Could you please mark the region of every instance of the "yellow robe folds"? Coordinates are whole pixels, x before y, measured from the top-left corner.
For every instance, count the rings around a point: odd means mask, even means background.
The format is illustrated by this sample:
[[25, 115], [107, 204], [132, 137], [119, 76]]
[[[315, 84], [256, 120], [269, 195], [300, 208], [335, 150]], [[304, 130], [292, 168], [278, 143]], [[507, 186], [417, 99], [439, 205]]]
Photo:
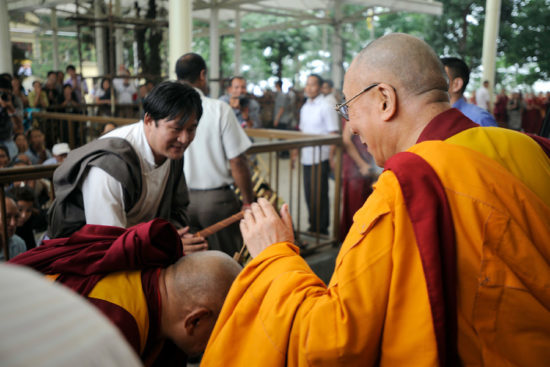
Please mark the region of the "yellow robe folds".
[[[392, 171], [385, 171], [380, 177], [373, 193], [354, 217], [354, 223], [340, 250], [333, 275], [328, 287], [313, 273], [291, 243], [277, 243], [265, 250], [244, 269], [231, 288], [202, 360], [202, 366], [438, 366], [439, 361], [426, 283], [414, 232], [398, 180]], [[550, 359], [550, 163], [540, 146], [526, 135], [501, 129], [480, 127], [463, 131], [444, 141], [424, 141], [408, 150], [424, 158], [440, 177], [450, 206], [455, 230], [458, 284], [457, 290], [458, 352], [462, 365], [512, 366], [516, 365], [533, 366], [547, 364]]]

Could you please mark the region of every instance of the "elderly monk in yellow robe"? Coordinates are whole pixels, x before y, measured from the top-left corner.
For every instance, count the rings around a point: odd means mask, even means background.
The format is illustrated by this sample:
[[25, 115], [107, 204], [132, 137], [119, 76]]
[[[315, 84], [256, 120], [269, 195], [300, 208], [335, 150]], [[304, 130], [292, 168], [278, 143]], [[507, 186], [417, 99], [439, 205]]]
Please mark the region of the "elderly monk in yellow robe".
[[433, 50], [421, 40], [404, 34], [390, 34], [371, 43], [356, 57], [345, 76], [344, 91], [347, 102], [339, 107], [354, 133], [359, 135], [379, 165], [385, 168], [372, 194], [354, 217], [354, 223], [341, 248], [330, 283], [326, 286], [309, 268], [294, 244], [292, 223], [287, 206], [283, 206], [280, 217], [265, 200], [254, 204], [241, 223], [241, 231], [253, 258], [233, 284], [207, 346], [203, 366], [537, 366], [549, 364], [550, 358], [550, 169], [548, 140], [494, 127], [480, 127], [450, 106], [445, 72]]

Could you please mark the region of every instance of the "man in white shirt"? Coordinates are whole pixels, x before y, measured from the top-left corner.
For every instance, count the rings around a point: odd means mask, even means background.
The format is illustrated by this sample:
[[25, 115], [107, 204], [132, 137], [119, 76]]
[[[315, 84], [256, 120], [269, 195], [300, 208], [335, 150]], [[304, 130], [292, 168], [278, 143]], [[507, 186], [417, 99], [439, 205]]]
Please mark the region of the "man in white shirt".
[[[328, 235], [329, 217], [328, 183], [331, 163], [333, 159], [334, 147], [330, 146], [308, 147], [302, 149], [301, 162], [303, 166], [304, 190], [309, 212], [309, 231]], [[299, 127], [302, 132], [310, 134], [336, 134], [339, 130], [339, 119], [334, 107], [329, 104], [321, 93], [322, 79], [319, 75], [311, 74], [306, 81], [305, 92], [308, 98], [301, 110]], [[320, 194], [316, 190], [319, 185], [316, 180], [320, 168]], [[293, 154], [293, 161], [296, 155]]]
[[489, 85], [489, 81], [485, 80], [482, 87], [476, 91], [476, 105], [490, 112], [490, 100]]
[[[202, 229], [234, 214], [250, 204], [253, 200], [252, 186], [248, 161], [244, 153], [251, 145], [250, 140], [238, 122], [230, 106], [222, 101], [204, 96], [207, 89], [207, 68], [204, 60], [199, 54], [189, 53], [181, 56], [176, 65], [176, 73], [179, 81], [189, 84], [201, 95], [203, 114], [199, 123], [195, 140], [184, 153], [184, 170], [190, 192], [190, 204], [188, 210], [192, 227]], [[241, 248], [242, 242], [239, 227], [236, 223], [208, 237], [209, 249], [224, 251], [231, 256]], [[232, 189], [233, 184], [239, 188], [243, 199], [242, 205]]]
[[186, 211], [188, 200], [187, 187], [183, 173], [183, 153], [193, 139], [202, 110], [199, 94], [193, 88], [174, 82], [165, 82], [158, 85], [144, 101], [144, 117], [142, 121], [113, 130], [99, 139], [72, 151], [60, 167], [55, 171], [53, 179], [56, 199], [49, 211], [49, 236], [53, 238], [68, 236], [86, 224], [97, 224], [127, 227], [159, 217], [171, 221], [179, 230], [186, 252], [207, 249], [202, 237], [193, 237], [188, 232], [188, 219]]

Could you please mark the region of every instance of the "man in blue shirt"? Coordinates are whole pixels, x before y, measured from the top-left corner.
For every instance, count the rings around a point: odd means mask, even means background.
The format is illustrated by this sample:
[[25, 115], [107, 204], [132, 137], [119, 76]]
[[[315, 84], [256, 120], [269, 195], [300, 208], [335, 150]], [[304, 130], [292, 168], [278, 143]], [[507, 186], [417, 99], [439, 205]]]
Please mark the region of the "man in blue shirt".
[[441, 59], [449, 79], [449, 87], [448, 91], [452, 107], [459, 110], [470, 119], [481, 126], [498, 126], [493, 116], [488, 111], [473, 104], [468, 103], [464, 98], [463, 94], [469, 81], [470, 70], [463, 60], [453, 57], [446, 57]]

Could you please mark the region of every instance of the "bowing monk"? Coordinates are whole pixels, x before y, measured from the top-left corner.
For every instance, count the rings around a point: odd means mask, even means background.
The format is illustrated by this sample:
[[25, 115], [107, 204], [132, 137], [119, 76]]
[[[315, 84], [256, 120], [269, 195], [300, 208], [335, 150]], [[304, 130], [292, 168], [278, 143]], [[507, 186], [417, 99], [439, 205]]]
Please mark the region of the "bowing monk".
[[449, 105], [447, 78], [436, 54], [425, 42], [406, 34], [390, 34], [370, 43], [354, 60], [345, 76], [344, 85], [345, 102], [337, 108], [348, 121], [353, 133], [359, 135], [379, 165], [385, 168], [367, 201], [355, 215], [353, 224], [341, 248], [330, 283], [326, 286], [299, 255], [295, 245], [289, 208], [283, 205], [280, 217], [266, 201], [261, 200], [246, 212], [240, 228], [253, 259], [238, 276], [228, 295], [203, 357], [204, 366], [347, 366], [542, 365], [550, 361], [550, 190], [549, 140], [495, 127], [480, 127]]
[[181, 242], [177, 231], [169, 222], [159, 219], [126, 229], [99, 225], [86, 225], [69, 237], [44, 241], [43, 245], [14, 258], [11, 263], [28, 266], [67, 286], [83, 296], [106, 315], [117, 327], [145, 364], [159, 366], [184, 365], [188, 356], [196, 356], [203, 352], [231, 284], [242, 268], [226, 254], [216, 251], [197, 252], [183, 257]]

